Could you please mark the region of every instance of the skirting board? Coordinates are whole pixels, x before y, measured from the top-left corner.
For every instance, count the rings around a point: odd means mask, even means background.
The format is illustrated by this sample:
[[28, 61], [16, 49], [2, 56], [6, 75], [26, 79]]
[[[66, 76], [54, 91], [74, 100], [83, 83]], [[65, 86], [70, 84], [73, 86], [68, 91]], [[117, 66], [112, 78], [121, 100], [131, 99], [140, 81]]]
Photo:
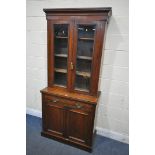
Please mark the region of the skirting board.
[[42, 112], [41, 111], [29, 108], [26, 108], [26, 114], [28, 114], [33, 116], [40, 117], [41, 119], [42, 115]]
[[96, 127], [97, 133], [99, 135], [113, 139], [121, 142], [129, 144], [129, 139], [128, 135], [124, 135], [117, 132], [111, 131], [110, 130], [98, 127]]
[[[99, 135], [109, 138], [119, 141], [125, 143], [129, 143], [129, 137], [126, 135], [121, 134], [113, 131], [110, 131], [110, 130], [98, 127], [96, 127], [97, 133]], [[32, 115], [38, 117], [42, 118], [40, 117], [42, 117], [42, 113], [41, 111], [29, 108], [26, 108], [26, 114]]]

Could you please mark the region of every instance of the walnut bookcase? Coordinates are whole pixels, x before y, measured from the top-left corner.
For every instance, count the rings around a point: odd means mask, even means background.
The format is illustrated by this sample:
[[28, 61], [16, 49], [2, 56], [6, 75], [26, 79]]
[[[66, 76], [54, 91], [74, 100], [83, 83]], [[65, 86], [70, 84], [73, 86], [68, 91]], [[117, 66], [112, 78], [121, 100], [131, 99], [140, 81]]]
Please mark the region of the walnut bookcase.
[[42, 96], [42, 119], [43, 123], [42, 130], [42, 136], [54, 139], [77, 147], [88, 151], [92, 151], [93, 138], [95, 132], [94, 127], [95, 113], [98, 100], [100, 93], [98, 90], [99, 75], [102, 52], [102, 48], [104, 44], [104, 40], [108, 21], [112, 13], [112, 8], [70, 8], [68, 9], [44, 9], [47, 21], [47, 35], [48, 57], [48, 87], [41, 90]]

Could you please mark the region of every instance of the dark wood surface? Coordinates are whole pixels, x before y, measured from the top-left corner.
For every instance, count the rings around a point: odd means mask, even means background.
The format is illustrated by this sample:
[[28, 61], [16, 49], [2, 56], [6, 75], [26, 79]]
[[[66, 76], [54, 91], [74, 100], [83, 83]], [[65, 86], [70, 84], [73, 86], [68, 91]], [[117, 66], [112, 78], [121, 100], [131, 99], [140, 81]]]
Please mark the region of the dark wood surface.
[[107, 12], [108, 13], [112, 11], [112, 7], [97, 7], [95, 8], [45, 8], [42, 10], [46, 13], [50, 13], [54, 12], [55, 14], [55, 12], [59, 13], [62, 12], [66, 13], [70, 12], [73, 13], [74, 12], [79, 13], [90, 12], [88, 13], [96, 12], [94, 13]]
[[93, 128], [95, 113], [96, 105], [90, 104], [86, 102], [84, 102], [73, 100], [67, 99], [69, 98], [55, 96], [50, 94], [42, 94], [42, 99], [43, 97], [42, 104], [43, 112], [42, 116], [43, 120], [43, 129], [42, 133], [46, 136], [53, 137], [59, 140], [63, 140], [65, 142], [70, 142], [75, 145], [87, 150], [91, 150], [92, 145], [93, 133]]
[[86, 13], [90, 13], [88, 14], [93, 13], [107, 13], [107, 16], [111, 16], [112, 12], [112, 7], [100, 7], [96, 8], [53, 8], [51, 9], [47, 8], [42, 10], [47, 14], [52, 13], [65, 13], [63, 14], [70, 13], [77, 13], [75, 14], [79, 13], [81, 14]]
[[48, 19], [52, 19], [50, 18], [54, 19], [53, 18], [49, 16], [59, 15], [63, 16], [68, 15], [72, 16], [77, 15], [83, 16], [85, 15], [89, 16], [93, 16], [97, 14], [97, 15], [101, 15], [103, 17], [102, 20], [108, 20], [109, 18], [112, 14], [112, 8], [110, 7], [100, 7], [96, 8], [59, 8], [49, 9], [47, 8], [42, 10], [46, 13], [47, 20]]
[[46, 8], [48, 9], [43, 9], [43, 10], [46, 14], [46, 19], [59, 20], [61, 16], [62, 17], [65, 19], [68, 19], [68, 17], [70, 18], [74, 18], [74, 16], [75, 16], [80, 19], [86, 19], [86, 15], [88, 18], [89, 16], [94, 20], [104, 20], [108, 22], [109, 21], [109, 17], [111, 17], [112, 13], [112, 8], [110, 7], [105, 7], [101, 8], [100, 7], [96, 8], [58, 8], [50, 9]]
[[[95, 113], [100, 93], [98, 90], [99, 75], [101, 59], [102, 55], [102, 49], [104, 45], [104, 41], [107, 24], [112, 13], [112, 8], [108, 7], [108, 8], [69, 8], [61, 9], [63, 8], [53, 9], [44, 9], [45, 14], [46, 12], [47, 26], [48, 67], [48, 87], [41, 90], [42, 96], [42, 136], [43, 136], [57, 140], [77, 147], [91, 152], [93, 143], [94, 127]], [[81, 37], [81, 40], [85, 40], [94, 41], [92, 57], [82, 56], [77, 57], [78, 38], [78, 25], [84, 25], [96, 25], [95, 33], [93, 38], [85, 37]], [[77, 73], [81, 76], [89, 75], [90, 80], [90, 87], [88, 91], [80, 90], [75, 90], [75, 78]], [[61, 39], [68, 39], [68, 50], [66, 55], [58, 54], [55, 53], [54, 41], [54, 37]], [[63, 37], [59, 36], [54, 36], [54, 24], [68, 24], [68, 36]], [[64, 72], [67, 76], [67, 83], [65, 88], [59, 86], [54, 83], [54, 76], [55, 72]], [[82, 59], [86, 61], [91, 61], [90, 71], [86, 73], [78, 71], [76, 65], [77, 58]], [[59, 57], [63, 57], [62, 63], [64, 68], [55, 68], [55, 62], [59, 62], [60, 60], [56, 60]], [[67, 65], [63, 63], [63, 62], [67, 57]], [[78, 67], [82, 68], [82, 63], [80, 63]], [[61, 64], [59, 63], [57, 67], [60, 67]], [[71, 64], [72, 63], [73, 67], [71, 70]]]
[[44, 94], [54, 95], [55, 96], [62, 97], [73, 100], [85, 102], [96, 105], [97, 104], [100, 93], [99, 91], [97, 96], [93, 96], [89, 95], [76, 92], [71, 92], [67, 91], [67, 89], [59, 87], [47, 87], [42, 90], [40, 91]]

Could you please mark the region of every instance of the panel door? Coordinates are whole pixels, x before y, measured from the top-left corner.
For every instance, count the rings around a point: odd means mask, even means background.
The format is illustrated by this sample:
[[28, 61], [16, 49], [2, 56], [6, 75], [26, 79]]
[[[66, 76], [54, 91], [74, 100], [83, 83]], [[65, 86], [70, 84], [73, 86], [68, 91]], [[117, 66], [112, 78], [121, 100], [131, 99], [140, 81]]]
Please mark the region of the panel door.
[[[98, 69], [95, 66], [95, 55], [97, 54], [98, 50], [99, 34], [99, 26], [100, 26], [99, 22], [95, 21], [93, 21], [75, 20], [74, 37], [74, 43], [75, 41], [74, 48], [74, 60], [75, 68], [73, 82], [73, 88], [75, 91], [79, 91], [89, 93], [91, 93], [92, 87], [92, 83], [94, 83], [93, 79], [92, 77], [97, 75], [94, 75], [94, 69]], [[99, 62], [101, 61], [99, 60], [98, 60]]]
[[67, 134], [69, 139], [73, 141], [82, 143], [89, 144], [91, 140], [90, 134], [91, 128], [91, 115], [87, 112], [82, 111], [78, 110], [69, 110], [67, 113], [67, 132], [68, 132]]
[[48, 104], [44, 105], [44, 109], [45, 107], [44, 111], [45, 123], [44, 121], [45, 125], [45, 131], [50, 132], [53, 134], [61, 136], [63, 136], [64, 132], [64, 112], [63, 108], [53, 104], [47, 103]]

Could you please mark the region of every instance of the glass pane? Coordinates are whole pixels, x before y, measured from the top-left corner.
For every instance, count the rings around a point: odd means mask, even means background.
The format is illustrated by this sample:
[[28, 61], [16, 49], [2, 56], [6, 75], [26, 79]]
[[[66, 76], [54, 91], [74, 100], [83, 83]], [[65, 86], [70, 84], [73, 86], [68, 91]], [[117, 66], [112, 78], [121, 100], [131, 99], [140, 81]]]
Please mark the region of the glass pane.
[[91, 69], [92, 61], [92, 57], [94, 45], [94, 39], [96, 27], [96, 25], [78, 25], [78, 39], [77, 48], [76, 65], [76, 71], [75, 88], [77, 90], [86, 91], [88, 92], [90, 87]]
[[67, 69], [67, 60], [66, 62], [67, 59], [63, 57], [59, 57], [55, 56], [55, 68], [58, 68]]
[[76, 90], [84, 91], [88, 92], [90, 83], [90, 79], [88, 78], [84, 78], [84, 77], [80, 75], [76, 75], [76, 81], [75, 86]]
[[61, 86], [65, 86], [67, 83], [67, 78], [65, 73], [57, 72], [55, 72], [55, 78], [54, 76], [55, 80], [56, 81], [54, 81], [56, 85]]
[[87, 72], [91, 72], [91, 61], [89, 60], [77, 59], [76, 66], [76, 70], [79, 71]]
[[92, 56], [93, 48], [93, 44], [94, 44], [93, 40], [86, 40], [78, 39], [78, 43], [77, 56], [85, 56], [87, 58], [91, 58]]
[[54, 69], [55, 73], [54, 74], [54, 84], [61, 86], [66, 87], [67, 81], [67, 65], [68, 49], [68, 25], [66, 24], [54, 24], [54, 56], [55, 54]]
[[80, 25], [79, 24], [78, 29], [79, 38], [91, 38], [89, 39], [93, 38], [92, 39], [94, 38], [95, 26], [96, 25]]

